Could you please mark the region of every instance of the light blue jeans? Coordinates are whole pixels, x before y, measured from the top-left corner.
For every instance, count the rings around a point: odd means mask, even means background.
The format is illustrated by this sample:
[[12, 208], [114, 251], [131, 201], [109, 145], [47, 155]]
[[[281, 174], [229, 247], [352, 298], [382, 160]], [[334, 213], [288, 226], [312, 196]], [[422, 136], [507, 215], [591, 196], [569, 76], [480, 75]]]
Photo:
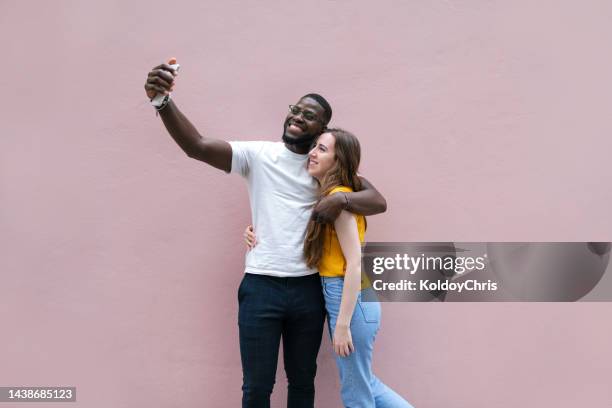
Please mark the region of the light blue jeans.
[[[372, 373], [371, 366], [374, 341], [380, 326], [381, 308], [378, 302], [361, 302], [362, 293], [360, 291], [350, 326], [354, 350], [348, 357], [341, 357], [334, 353], [341, 381], [341, 396], [344, 406], [348, 408], [414, 408], [408, 402], [383, 383]], [[323, 291], [328, 318], [328, 328], [332, 339], [340, 308], [344, 279], [337, 277], [321, 277]], [[369, 288], [364, 290], [373, 290]]]

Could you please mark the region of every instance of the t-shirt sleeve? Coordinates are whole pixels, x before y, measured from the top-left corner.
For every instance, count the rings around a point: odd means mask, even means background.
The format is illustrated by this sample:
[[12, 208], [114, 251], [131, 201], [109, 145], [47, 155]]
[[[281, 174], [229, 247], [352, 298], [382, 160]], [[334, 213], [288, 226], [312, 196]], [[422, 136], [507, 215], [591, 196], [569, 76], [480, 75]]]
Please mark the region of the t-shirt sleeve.
[[244, 177], [247, 177], [257, 157], [263, 146], [262, 141], [229, 141], [232, 149], [232, 159], [231, 172], [239, 174]]
[[[360, 232], [360, 238], [363, 243], [363, 238], [365, 230], [364, 220], [364, 216], [362, 215], [353, 213], [354, 216], [357, 221], [358, 225], [358, 228]], [[329, 195], [339, 192], [351, 193], [353, 190], [352, 188], [345, 186], [337, 186], [330, 191]]]
[[329, 195], [339, 192], [353, 192], [353, 191], [350, 187], [342, 186], [336, 186], [338, 187], [334, 187], [330, 192]]
[[[352, 188], [345, 186], [336, 186], [330, 191], [329, 195], [331, 195], [335, 193], [342, 192], [349, 193], [353, 192]], [[355, 216], [357, 216], [356, 213]]]

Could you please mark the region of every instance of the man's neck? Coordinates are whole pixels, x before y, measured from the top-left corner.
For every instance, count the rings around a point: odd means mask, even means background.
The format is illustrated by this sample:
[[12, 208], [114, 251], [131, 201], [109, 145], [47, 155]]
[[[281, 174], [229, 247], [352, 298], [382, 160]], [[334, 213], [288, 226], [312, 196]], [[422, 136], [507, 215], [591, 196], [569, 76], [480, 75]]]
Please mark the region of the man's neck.
[[305, 155], [309, 152], [309, 148], [307, 147], [297, 147], [296, 145], [292, 145], [285, 143], [284, 144], [286, 148], [294, 153], [298, 154]]

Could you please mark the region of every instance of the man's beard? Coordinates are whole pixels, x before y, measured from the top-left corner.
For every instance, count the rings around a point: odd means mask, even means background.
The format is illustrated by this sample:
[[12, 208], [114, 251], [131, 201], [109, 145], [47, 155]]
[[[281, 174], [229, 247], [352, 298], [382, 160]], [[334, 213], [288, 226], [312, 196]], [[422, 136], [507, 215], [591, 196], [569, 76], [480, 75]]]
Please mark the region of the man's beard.
[[301, 150], [304, 149], [310, 148], [317, 136], [316, 135], [301, 137], [298, 139], [288, 137], [286, 134], [283, 134], [282, 139], [285, 144], [291, 145]]
[[309, 149], [319, 135], [304, 135], [298, 138], [294, 138], [286, 135], [286, 127], [282, 137], [283, 142], [289, 145], [291, 145], [300, 150]]

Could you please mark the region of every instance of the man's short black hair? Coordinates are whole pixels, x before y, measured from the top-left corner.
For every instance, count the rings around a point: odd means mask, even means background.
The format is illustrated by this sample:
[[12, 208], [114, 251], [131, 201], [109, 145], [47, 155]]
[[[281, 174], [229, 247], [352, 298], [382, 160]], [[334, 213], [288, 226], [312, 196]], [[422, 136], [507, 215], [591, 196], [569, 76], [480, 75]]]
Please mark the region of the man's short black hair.
[[325, 115], [325, 125], [327, 125], [331, 119], [332, 115], [332, 109], [330, 105], [326, 99], [322, 96], [318, 94], [314, 93], [310, 93], [304, 96], [300, 99], [309, 98], [313, 99], [324, 109]]

